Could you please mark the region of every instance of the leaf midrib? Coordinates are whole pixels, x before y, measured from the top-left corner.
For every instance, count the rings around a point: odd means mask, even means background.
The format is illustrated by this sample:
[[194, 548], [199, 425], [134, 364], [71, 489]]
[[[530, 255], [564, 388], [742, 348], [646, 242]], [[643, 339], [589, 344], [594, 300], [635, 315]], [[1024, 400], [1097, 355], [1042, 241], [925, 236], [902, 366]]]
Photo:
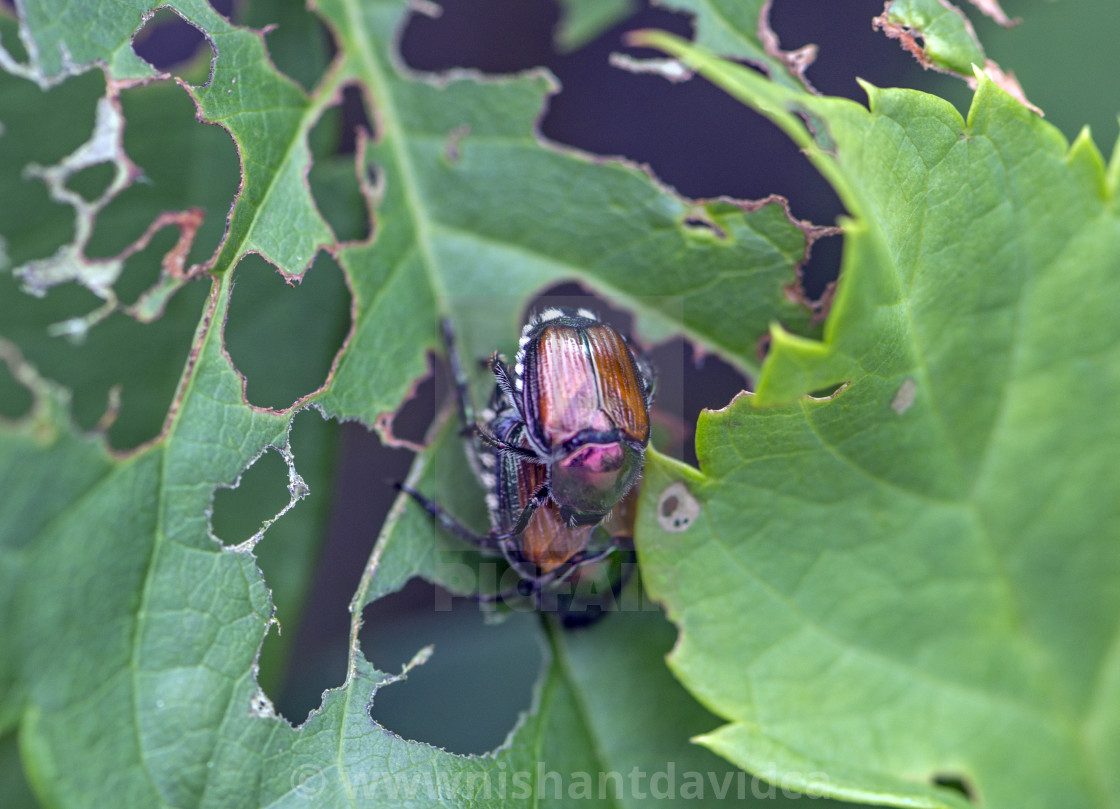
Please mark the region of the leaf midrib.
[[407, 147], [407, 137], [401, 123], [390, 81], [381, 67], [374, 44], [366, 33], [366, 27], [356, 0], [341, 0], [347, 19], [349, 35], [346, 40], [355, 47], [347, 50], [349, 56], [358, 61], [358, 79], [363, 80], [378, 103], [381, 114], [377, 119], [383, 130], [379, 139], [393, 155], [415, 235], [414, 242], [420, 250], [429, 285], [441, 314], [446, 315], [450, 310], [449, 294], [442, 279], [442, 269], [432, 246], [432, 225], [422, 201], [418, 173]]

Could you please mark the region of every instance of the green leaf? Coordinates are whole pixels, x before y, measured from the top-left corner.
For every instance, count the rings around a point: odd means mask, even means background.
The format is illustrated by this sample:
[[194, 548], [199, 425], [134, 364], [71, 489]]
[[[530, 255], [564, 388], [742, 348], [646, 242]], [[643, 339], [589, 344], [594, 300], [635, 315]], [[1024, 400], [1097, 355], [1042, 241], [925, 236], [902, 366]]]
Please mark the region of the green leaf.
[[[424, 82], [401, 71], [393, 49], [404, 5], [390, 2], [323, 2], [318, 10], [335, 33], [338, 55], [331, 68], [308, 93], [273, 68], [260, 34], [229, 23], [202, 0], [182, 0], [174, 10], [205, 32], [216, 53], [209, 83], [184, 87], [204, 121], [225, 127], [241, 159], [242, 180], [221, 241], [186, 270], [200, 301], [176, 287], [160, 289], [197, 324], [182, 361], [142, 331], [133, 341], [145, 361], [179, 376], [173, 397], [147, 399], [145, 413], [163, 427], [127, 455], [109, 453], [101, 432], [83, 433], [71, 423], [69, 393], [37, 368], [39, 357], [67, 351], [30, 320], [0, 345], [3, 360], [35, 400], [29, 416], [0, 425], [0, 617], [0, 727], [18, 726], [21, 757], [38, 799], [51, 806], [432, 805], [564, 805], [588, 776], [594, 803], [637, 805], [655, 797], [652, 776], [673, 765], [698, 776], [704, 803], [750, 796], [756, 782], [687, 740], [714, 722], [662, 669], [671, 633], [657, 611], [627, 613], [575, 639], [541, 626], [550, 652], [531, 711], [490, 756], [460, 756], [396, 736], [369, 719], [377, 691], [406, 675], [375, 671], [356, 640], [364, 604], [431, 570], [441, 551], [423, 514], [401, 502], [354, 598], [348, 671], [298, 729], [276, 714], [257, 680], [257, 666], [273, 620], [303, 597], [315, 541], [304, 473], [325, 466], [329, 447], [300, 453], [297, 410], [311, 403], [333, 417], [375, 421], [395, 409], [423, 372], [440, 317], [451, 317], [471, 354], [514, 341], [527, 296], [549, 284], [574, 278], [631, 306], [646, 338], [686, 333], [746, 370], [757, 370], [754, 345], [775, 317], [797, 332], [809, 329], [809, 313], [784, 293], [806, 251], [806, 226], [790, 220], [780, 201], [695, 203], [678, 199], [633, 166], [595, 160], [543, 144], [533, 127], [553, 83], [542, 74], [497, 81]], [[353, 328], [322, 393], [275, 411], [251, 407], [224, 338], [242, 259], [256, 251], [294, 281], [324, 247], [336, 251], [353, 297]], [[156, 156], [109, 139], [102, 163], [125, 179], [90, 201], [53, 207], [50, 232], [37, 233], [18, 217], [1, 231], [22, 268], [62, 247], [69, 278], [109, 304], [80, 322], [90, 344], [115, 322], [127, 271], [104, 273], [76, 224], [102, 227], [114, 211], [142, 232], [153, 222], [152, 208], [181, 210], [187, 189], [162, 174], [159, 203], [129, 204], [135, 173]], [[96, 28], [99, 3], [85, 2], [49, 17], [37, 9], [21, 21], [38, 50], [14, 75], [53, 81], [81, 65], [98, 65], [108, 79], [90, 102], [118, 129], [161, 117], [128, 110], [133, 78], [152, 72], [132, 57], [128, 38], [151, 8], [115, 9], [112, 25]], [[338, 244], [311, 197], [308, 134], [350, 83], [363, 89], [377, 132], [360, 146], [355, 169], [373, 213], [373, 236], [365, 243]], [[236, 484], [255, 459], [273, 451], [286, 462], [288, 502], [252, 536], [235, 545], [218, 541], [211, 519], [216, 490]], [[257, 300], [262, 333], [298, 330], [307, 339], [285, 359], [300, 364], [317, 351], [312, 335], [331, 328], [322, 306], [293, 315]], [[185, 187], [223, 171], [218, 147], [187, 136], [172, 148]], [[8, 150], [2, 164], [17, 177], [21, 161], [58, 165], [63, 184], [80, 175], [66, 159], [88, 142], [78, 137], [47, 159]], [[637, 770], [650, 776], [645, 797], [629, 785], [599, 798], [598, 779]], [[262, 578], [256, 553], [298, 541], [289, 561]], [[221, 221], [229, 196], [206, 197], [203, 222]], [[124, 267], [137, 233], [110, 247], [109, 264]], [[88, 293], [62, 283], [44, 289], [48, 302], [75, 291], [86, 304]], [[541, 768], [557, 774], [563, 793], [536, 779]], [[25, 97], [10, 115], [35, 116], [38, 108]], [[154, 387], [144, 373], [121, 397]], [[65, 48], [74, 63], [42, 61]], [[415, 474], [438, 465], [425, 453]]]
[[775, 82], [792, 87], [803, 87], [796, 60], [789, 60], [793, 54], [780, 50], [777, 37], [769, 27], [769, 0], [668, 0], [664, 5], [692, 14], [695, 18], [695, 41], [701, 47], [729, 58], [746, 60], [767, 72]]
[[[887, 4], [883, 17], [875, 21], [889, 36], [901, 39], [904, 44], [923, 64], [971, 78], [973, 65], [983, 67], [987, 59], [967, 17], [955, 6], [945, 0], [893, 0]], [[915, 41], [916, 37], [921, 39], [921, 47]]]
[[122, 79], [142, 79], [154, 76], [157, 72], [132, 50], [131, 41], [133, 34], [140, 28], [147, 5], [140, 3], [120, 3], [115, 5], [113, 13], [104, 13], [97, 3], [73, 3], [66, 0], [45, 0], [24, 5], [21, 14], [21, 39], [28, 58], [23, 63], [7, 50], [0, 48], [0, 67], [11, 73], [33, 80], [44, 89], [99, 63], [110, 65], [113, 75]]
[[633, 13], [636, 9], [632, 0], [561, 0], [562, 16], [556, 35], [556, 42], [559, 49], [563, 51], [576, 50], [589, 42], [605, 30]]
[[340, 262], [350, 272], [359, 313], [349, 349], [341, 358], [334, 384], [320, 401], [330, 413], [371, 422], [394, 409], [426, 367], [425, 352], [438, 347], [436, 321], [451, 317], [466, 356], [486, 356], [497, 346], [510, 347], [522, 322], [524, 301], [533, 293], [559, 280], [576, 280], [635, 311], [640, 336], [656, 341], [680, 332], [700, 341], [747, 372], [756, 370], [755, 343], [775, 317], [797, 332], [808, 328], [808, 310], [790, 301], [781, 287], [795, 280], [790, 270], [804, 255], [806, 236], [779, 204], [692, 203], [663, 192], [642, 171], [620, 162], [596, 163], [568, 150], [542, 148], [534, 123], [553, 82], [542, 73], [504, 80], [457, 79], [434, 85], [403, 76], [389, 57], [399, 7], [395, 3], [354, 3], [332, 0], [318, 4], [347, 57], [336, 69], [337, 81], [354, 80], [376, 100], [377, 139], [364, 148], [364, 163], [376, 174], [370, 194], [377, 198], [377, 235], [373, 242], [342, 249]]
[[[1120, 436], [1120, 327], [1107, 311], [1120, 289], [1118, 204], [1102, 158], [1086, 134], [1070, 146], [1056, 130], [982, 76], [966, 122], [947, 102], [918, 92], [868, 88], [871, 107], [787, 90], [664, 34], [643, 39], [668, 51], [771, 118], [805, 148], [849, 209], [842, 280], [821, 343], [776, 331], [757, 394], [702, 418], [697, 439], [702, 475], [658, 459], [646, 479], [639, 545], [650, 591], [665, 602], [682, 635], [670, 663], [684, 684], [728, 724], [704, 736], [702, 742], [752, 771], [771, 761], [800, 776], [791, 783], [838, 797], [901, 806], [965, 806], [958, 794], [933, 786], [940, 778], [960, 779], [989, 807], [1111, 806], [1120, 783], [1112, 763], [1120, 752], [1120, 664], [1116, 616], [1120, 607], [1120, 556], [1115, 534], [1120, 500], [1111, 467]], [[682, 481], [701, 508], [682, 533], [658, 517], [658, 499], [673, 481]], [[827, 122], [815, 140], [795, 115], [801, 110]], [[828, 399], [796, 396], [843, 383]]]
[[[682, 736], [712, 721], [679, 692], [658, 663], [672, 638], [656, 612], [634, 613], [576, 638], [550, 633], [553, 653], [534, 710], [497, 755], [464, 758], [386, 733], [371, 722], [366, 711], [375, 691], [397, 679], [372, 670], [356, 648], [346, 686], [328, 693], [322, 708], [297, 730], [275, 715], [252, 681], [252, 661], [269, 620], [269, 599], [247, 549], [222, 548], [205, 535], [205, 509], [210, 487], [196, 482], [227, 479], [239, 470], [241, 451], [284, 442], [285, 417], [253, 413], [240, 403], [238, 379], [218, 355], [217, 327], [200, 334], [198, 367], [208, 369], [185, 389], [181, 413], [164, 444], [124, 462], [106, 459], [95, 442], [73, 438], [57, 423], [62, 403], [46, 383], [35, 383], [42, 412], [6, 438], [1, 457], [22, 465], [22, 474], [4, 477], [14, 495], [4, 500], [4, 526], [27, 546], [6, 542], [3, 570], [17, 600], [36, 607], [20, 616], [3, 658], [41, 676], [23, 678], [22, 748], [39, 796], [53, 806], [150, 805], [162, 801], [193, 805], [254, 806], [314, 801], [316, 805], [430, 805], [438, 795], [458, 806], [482, 798], [522, 805], [560, 790], [556, 803], [598, 788], [600, 773], [617, 774], [626, 805], [638, 805], [643, 794], [700, 780], [705, 797], [721, 786], [732, 799], [747, 789], [767, 789], [728, 770], [698, 748], [681, 749]], [[48, 473], [72, 471], [48, 488], [63, 507], [49, 513], [31, 506]], [[631, 671], [652, 672], [637, 690], [622, 675]], [[88, 705], [91, 682], [101, 683], [93, 710]], [[378, 576], [376, 556], [363, 589]], [[635, 737], [649, 740], [638, 748], [626, 741]], [[652, 782], [658, 772], [665, 774], [661, 788]]]

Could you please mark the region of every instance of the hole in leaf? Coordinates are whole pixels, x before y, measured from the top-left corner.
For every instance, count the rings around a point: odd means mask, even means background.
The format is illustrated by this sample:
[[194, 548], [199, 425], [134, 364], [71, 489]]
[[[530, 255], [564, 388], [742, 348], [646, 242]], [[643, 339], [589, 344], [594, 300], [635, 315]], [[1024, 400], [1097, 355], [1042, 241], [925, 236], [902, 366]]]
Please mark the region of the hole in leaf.
[[[269, 695], [281, 694], [287, 665], [314, 666], [316, 661], [291, 655], [301, 629], [316, 574], [316, 564], [324, 549], [328, 532], [342, 428], [337, 422], [324, 419], [318, 411], [310, 408], [295, 415], [288, 437], [297, 472], [308, 486], [308, 494], [268, 528], [253, 552], [270, 590], [280, 631], [268, 633], [259, 661], [258, 685]], [[259, 529], [260, 521], [271, 518], [289, 502], [287, 466], [278, 452], [271, 450], [246, 471], [238, 488], [216, 490], [212, 523], [214, 534], [231, 543], [249, 537]], [[321, 682], [323, 688], [339, 685], [346, 669], [343, 661], [342, 674]], [[287, 703], [276, 707], [287, 715]], [[345, 662], [345, 639], [340, 651]], [[321, 619], [312, 614], [313, 623]], [[300, 721], [307, 711], [295, 718]]]
[[120, 411], [107, 430], [109, 442], [116, 449], [130, 449], [158, 435], [176, 390], [208, 289], [207, 283], [190, 283], [171, 300], [163, 317], [151, 324], [141, 324], [121, 314], [113, 314], [92, 329], [79, 345], [61, 338], [46, 339], [42, 337], [49, 325], [89, 311], [100, 303], [91, 293], [73, 284], [53, 289], [42, 300], [20, 292], [10, 274], [0, 274], [0, 322], [5, 323], [5, 335], [17, 342], [26, 359], [45, 377], [56, 381], [73, 391], [72, 414], [80, 429], [91, 430], [103, 423], [113, 387], [120, 385]]
[[437, 411], [444, 403], [448, 402], [450, 375], [445, 363], [432, 358], [431, 362], [435, 370], [417, 384], [412, 395], [404, 401], [398, 411], [390, 420], [390, 427], [393, 435], [398, 439], [416, 444], [423, 444]]
[[[405, 479], [415, 455], [410, 451], [383, 446], [374, 434], [358, 424], [331, 425], [338, 457], [322, 461], [322, 478], [332, 484], [317, 487], [312, 466], [305, 463], [311, 433], [318, 429], [309, 424], [319, 417], [311, 411], [299, 414], [290, 437], [298, 470], [311, 487], [311, 495], [269, 529], [258, 549], [261, 566], [271, 587], [280, 567], [292, 560], [272, 534], [304, 521], [315, 523], [314, 509], [330, 509], [329, 531], [302, 610], [275, 594], [277, 617], [283, 628], [283, 635], [268, 634], [262, 652], [260, 682], [274, 698], [275, 709], [295, 724], [303, 721], [309, 711], [320, 706], [323, 689], [338, 687], [345, 679], [349, 628], [349, 603], [356, 590], [377, 536], [397, 494], [391, 483]], [[305, 527], [302, 534], [285, 541], [307, 544], [316, 529]], [[311, 563], [301, 558], [297, 572], [311, 570]]]
[[822, 93], [850, 98], [866, 105], [866, 95], [855, 80], [857, 76], [881, 87], [904, 85], [932, 90], [941, 81], [923, 76], [924, 71], [899, 45], [871, 27], [870, 20], [883, 12], [883, 4], [877, 0], [854, 0], [840, 7], [829, 0], [799, 0], [795, 3], [785, 0], [772, 4], [770, 18], [772, 28], [779, 37], [783, 50], [794, 50], [812, 42], [820, 45], [816, 59], [806, 72], [811, 83]]
[[[337, 152], [344, 154], [354, 153], [356, 149], [357, 130], [362, 129], [372, 138], [376, 137], [375, 127], [368, 115], [363, 95], [359, 89], [353, 85], [347, 85], [343, 90], [341, 107], [342, 111], [342, 124]], [[375, 177], [370, 177], [370, 185], [376, 185]]]
[[370, 715], [380, 724], [405, 738], [426, 742], [462, 754], [482, 754], [501, 745], [521, 714], [530, 707], [534, 683], [539, 676], [542, 658], [537, 638], [537, 615], [524, 612], [511, 612], [499, 626], [488, 625], [477, 602], [456, 597], [416, 579], [400, 591], [366, 607], [361, 641], [364, 652], [377, 669], [396, 674], [424, 644], [434, 644], [435, 652], [427, 662], [409, 671], [408, 678], [376, 692]]
[[969, 781], [966, 777], [956, 774], [943, 773], [934, 775], [930, 780], [934, 785], [955, 791], [971, 802], [976, 803], [976, 794], [970, 785]]
[[368, 238], [370, 231], [371, 213], [359, 185], [353, 149], [353, 134], [349, 136], [350, 154], [342, 151], [340, 140], [345, 137], [344, 129], [354, 124], [346, 122], [346, 108], [344, 103], [327, 109], [310, 132], [309, 141], [314, 160], [309, 173], [309, 183], [317, 207], [332, 229], [337, 239], [344, 242], [362, 241]]
[[228, 21], [233, 21], [236, 4], [233, 0], [208, 0], [211, 7]]
[[350, 326], [350, 296], [340, 268], [330, 255], [322, 252], [297, 286], [290, 286], [275, 268], [256, 255], [247, 256], [239, 263], [225, 333], [227, 349], [237, 368], [247, 380], [246, 392], [250, 402], [262, 407], [284, 408], [323, 385]]
[[175, 246], [178, 238], [178, 229], [166, 227], [154, 234], [148, 246], [126, 259], [123, 270], [114, 288], [122, 303], [129, 304], [135, 302], [148, 289], [159, 280], [162, 260], [165, 254]]
[[0, 417], [13, 420], [21, 418], [28, 414], [33, 404], [33, 398], [31, 393], [24, 385], [19, 383], [12, 374], [11, 370], [6, 362], [0, 361]]
[[689, 217], [684, 220], [685, 226], [695, 235], [705, 235], [713, 237], [720, 240], [725, 240], [727, 236], [726, 232], [712, 221], [696, 217]]
[[278, 514], [290, 500], [287, 488], [288, 482], [288, 467], [278, 451], [268, 450], [243, 472], [239, 484], [235, 487], [219, 487], [214, 493], [211, 522], [211, 532], [227, 546], [240, 544], [262, 529], [262, 523]]
[[114, 167], [108, 163], [101, 163], [84, 169], [71, 176], [66, 183], [67, 187], [78, 194], [88, 202], [95, 201], [105, 193], [113, 179], [115, 174]]
[[553, 29], [558, 19], [558, 9], [553, 3], [510, 3], [506, 0], [440, 0], [441, 12], [437, 18], [413, 11], [401, 35], [400, 50], [405, 63], [420, 71], [440, 72], [459, 67], [474, 68], [486, 73], [514, 73], [543, 64], [553, 45]]
[[[240, 183], [239, 159], [233, 141], [225, 130], [198, 122], [193, 104], [179, 86], [166, 82], [155, 82], [125, 91], [121, 96], [122, 110], [127, 122], [124, 139], [125, 151], [144, 173], [145, 181], [133, 183], [109, 204], [98, 218], [89, 250], [91, 255], [104, 256], [116, 254], [136, 240], [159, 212], [202, 209], [203, 218], [187, 255], [187, 266], [207, 262], [225, 233], [226, 218]], [[175, 231], [171, 228], [157, 235], [157, 240], [171, 239], [164, 244], [174, 245]], [[153, 256], [152, 273], [146, 276], [149, 284], [157, 278], [159, 258]], [[147, 215], [137, 219], [137, 211]]]
[[328, 28], [304, 3], [264, 2], [248, 2], [242, 6], [243, 24], [257, 30], [267, 30], [265, 42], [271, 59], [276, 68], [308, 91], [318, 85], [337, 49]]
[[847, 386], [846, 382], [833, 385], [820, 389], [812, 391], [808, 394], [811, 398], [818, 399], [830, 399]]
[[214, 57], [214, 52], [203, 32], [170, 9], [161, 7], [147, 20], [134, 37], [132, 45], [135, 53], [158, 70], [164, 72], [173, 72], [193, 62], [198, 54], [205, 50], [208, 54], [185, 71], [180, 69], [178, 73], [189, 72], [192, 80], [198, 80], [200, 71], [202, 82], [208, 76], [210, 64]]
[[801, 266], [802, 288], [809, 302], [821, 300], [830, 284], [836, 281], [839, 276], [843, 247], [843, 236], [831, 236], [818, 239], [813, 243], [809, 259]]
[[[73, 239], [74, 215], [71, 207], [51, 201], [45, 182], [25, 175], [25, 166], [32, 163], [47, 166], [56, 164], [88, 140], [94, 127], [96, 105], [105, 92], [104, 73], [94, 70], [72, 78], [44, 92], [32, 82], [18, 80], [0, 71], [0, 118], [4, 128], [2, 138], [4, 158], [0, 163], [0, 187], [2, 194], [0, 205], [0, 232], [6, 236], [6, 248], [11, 267], [52, 255], [59, 246]], [[27, 110], [66, 110], [67, 124], [61, 127], [54, 115], [28, 115]], [[18, 39], [13, 28], [12, 36], [3, 36], [4, 47]]]

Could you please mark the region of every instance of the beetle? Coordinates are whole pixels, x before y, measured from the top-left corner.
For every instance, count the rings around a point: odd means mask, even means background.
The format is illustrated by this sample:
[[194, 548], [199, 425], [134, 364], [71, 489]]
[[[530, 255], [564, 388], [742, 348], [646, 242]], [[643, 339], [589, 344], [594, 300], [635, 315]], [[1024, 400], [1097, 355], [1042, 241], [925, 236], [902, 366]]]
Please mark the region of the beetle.
[[[651, 364], [626, 338], [587, 309], [551, 307], [531, 317], [523, 328], [512, 373], [496, 351], [487, 363], [496, 382], [488, 405], [476, 420], [450, 327], [445, 321], [444, 332], [470, 464], [484, 487], [491, 525], [489, 534], [474, 533], [433, 501], [407, 485], [400, 486], [446, 530], [483, 551], [502, 555], [521, 579], [515, 589], [477, 598], [503, 601], [515, 596], [531, 597], [538, 608], [543, 608], [542, 594], [620, 549], [632, 555], [633, 512], [650, 432], [649, 410], [655, 393], [655, 376]], [[565, 625], [587, 624], [599, 614], [593, 605], [582, 618], [568, 600], [560, 609]], [[632, 563], [611, 586], [616, 598]]]

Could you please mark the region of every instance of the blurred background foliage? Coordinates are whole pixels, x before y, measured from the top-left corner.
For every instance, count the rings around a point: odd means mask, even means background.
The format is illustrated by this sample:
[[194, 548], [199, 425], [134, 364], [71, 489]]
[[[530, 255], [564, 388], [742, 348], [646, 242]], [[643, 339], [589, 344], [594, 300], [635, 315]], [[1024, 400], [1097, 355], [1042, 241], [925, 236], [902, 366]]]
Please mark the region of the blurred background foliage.
[[[795, 216], [830, 225], [841, 211], [836, 197], [800, 154], [772, 125], [699, 79], [682, 86], [614, 69], [607, 62], [628, 29], [655, 27], [689, 35], [690, 19], [663, 7], [634, 1], [634, 13], [573, 50], [557, 48], [554, 37], [562, 9], [551, 0], [441, 0], [441, 17], [414, 16], [402, 32], [401, 55], [411, 68], [434, 73], [464, 66], [498, 74], [545, 66], [562, 85], [539, 123], [544, 138], [591, 152], [647, 163], [657, 177], [687, 197], [759, 198], [776, 192], [789, 198]], [[362, 425], [326, 422], [315, 412], [304, 412], [293, 423], [292, 448], [313, 494], [272, 528], [257, 550], [284, 632], [267, 638], [260, 681], [285, 717], [298, 724], [345, 672], [347, 606], [394, 492], [386, 482], [403, 478], [413, 455], [405, 449], [385, 447]], [[485, 751], [499, 744], [529, 699], [539, 662], [526, 615], [515, 616], [504, 632], [488, 632], [475, 608], [434, 615], [431, 588], [416, 582], [367, 610], [363, 649], [377, 668], [394, 672], [415, 650], [417, 636], [437, 644], [439, 656], [378, 697], [373, 716], [395, 732], [464, 753]], [[0, 273], [0, 335], [13, 341], [41, 372], [72, 390], [74, 420], [85, 431], [102, 427], [114, 448], [129, 450], [157, 436], [181, 373], [207, 290], [205, 282], [188, 284], [155, 323], [141, 325], [118, 312], [77, 343], [46, 334], [50, 324], [87, 312], [98, 303], [87, 290], [67, 285], [32, 299], [7, 271]], [[196, 123], [192, 104], [179, 85], [164, 82], [124, 91], [125, 150], [145, 175], [103, 211], [89, 248], [90, 256], [113, 254], [132, 240], [160, 211], [199, 207], [207, 214], [189, 261], [203, 262], [218, 245], [238, 183], [237, 150], [223, 129]], [[1120, 31], [1120, 5], [1111, 0], [1006, 0], [1005, 10], [1022, 24], [1005, 30], [968, 8], [989, 57], [1016, 74], [1028, 96], [1069, 139], [1087, 124], [1106, 156], [1117, 138], [1120, 74], [1115, 68], [1115, 32]], [[264, 407], [284, 408], [321, 385], [349, 327], [349, 294], [334, 259], [321, 253], [305, 282], [293, 289], [263, 261], [250, 256], [240, 264], [226, 335], [228, 351], [247, 380], [248, 401]], [[56, 162], [87, 139], [105, 80], [92, 71], [47, 91], [0, 72], [0, 248], [0, 271], [49, 254], [71, 237], [73, 216], [23, 173], [26, 162]], [[882, 0], [774, 0], [771, 22], [786, 50], [817, 42], [821, 52], [807, 76], [821, 92], [864, 100], [856, 76], [877, 85], [914, 87], [946, 97], [965, 113], [971, 94], [960, 80], [926, 71], [871, 26]], [[316, 201], [341, 239], [365, 239], [369, 221], [353, 174], [354, 126], [363, 121], [357, 99], [350, 94], [314, 129], [312, 186]], [[328, 66], [333, 46], [322, 24], [296, 0], [226, 0], [213, 5], [236, 22], [264, 29], [274, 63], [306, 89], [314, 86]], [[286, 503], [286, 468], [273, 452], [249, 469], [238, 488], [216, 493], [213, 532], [228, 544], [243, 540]], [[197, 31], [164, 10], [135, 39], [138, 54], [189, 83], [205, 82], [211, 52]], [[720, 361], [683, 367], [679, 417], [692, 426], [701, 407], [722, 407], [745, 382]], [[118, 288], [126, 304], [152, 283], [175, 234], [167, 228], [128, 261]], [[424, 382], [396, 420], [397, 435], [419, 440], [444, 396], [445, 383], [439, 378]], [[34, 806], [20, 773], [13, 737], [0, 741], [0, 805]], [[818, 292], [836, 275], [841, 245], [833, 238], [815, 250], [807, 285]], [[0, 417], [15, 418], [31, 405], [26, 392], [0, 363]], [[72, 178], [72, 189], [93, 200], [110, 180], [100, 166]], [[20, 56], [14, 20], [0, 19], [4, 45]], [[692, 355], [679, 345], [666, 348], [661, 363]]]

